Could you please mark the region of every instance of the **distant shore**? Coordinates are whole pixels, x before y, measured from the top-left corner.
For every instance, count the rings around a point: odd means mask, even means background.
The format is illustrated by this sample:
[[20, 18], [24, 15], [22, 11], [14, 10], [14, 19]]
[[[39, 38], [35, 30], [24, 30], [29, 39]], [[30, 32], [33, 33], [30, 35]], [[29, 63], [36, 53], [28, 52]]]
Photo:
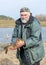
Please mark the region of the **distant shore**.
[[13, 20], [0, 20], [0, 28], [8, 28], [16, 26], [15, 25], [15, 21]]
[[46, 27], [46, 21], [40, 21], [42, 27]]
[[[15, 26], [15, 21], [13, 20], [0, 20], [0, 28], [4, 28], [13, 27]], [[40, 21], [42, 27], [46, 27], [46, 21], [42, 21], [44, 22]]]

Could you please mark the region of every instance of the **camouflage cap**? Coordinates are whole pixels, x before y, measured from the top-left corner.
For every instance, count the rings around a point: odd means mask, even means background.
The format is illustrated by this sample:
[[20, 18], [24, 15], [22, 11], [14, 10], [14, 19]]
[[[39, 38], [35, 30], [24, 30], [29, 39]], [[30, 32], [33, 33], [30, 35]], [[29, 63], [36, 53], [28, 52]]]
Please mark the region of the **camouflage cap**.
[[26, 7], [24, 7], [20, 9], [20, 12], [30, 12], [30, 9]]

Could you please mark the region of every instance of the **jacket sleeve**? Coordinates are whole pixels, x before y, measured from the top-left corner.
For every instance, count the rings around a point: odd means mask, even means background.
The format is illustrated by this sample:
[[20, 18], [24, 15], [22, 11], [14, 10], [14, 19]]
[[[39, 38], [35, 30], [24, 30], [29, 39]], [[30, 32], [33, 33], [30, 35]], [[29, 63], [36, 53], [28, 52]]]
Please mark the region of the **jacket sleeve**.
[[24, 48], [32, 47], [35, 46], [39, 45], [39, 43], [41, 36], [40, 38], [41, 34], [41, 27], [39, 23], [39, 21], [35, 20], [32, 25], [32, 31], [31, 35], [27, 40], [26, 38]]
[[18, 28], [16, 24], [15, 27], [13, 31], [11, 42], [11, 43], [15, 43], [18, 36]]

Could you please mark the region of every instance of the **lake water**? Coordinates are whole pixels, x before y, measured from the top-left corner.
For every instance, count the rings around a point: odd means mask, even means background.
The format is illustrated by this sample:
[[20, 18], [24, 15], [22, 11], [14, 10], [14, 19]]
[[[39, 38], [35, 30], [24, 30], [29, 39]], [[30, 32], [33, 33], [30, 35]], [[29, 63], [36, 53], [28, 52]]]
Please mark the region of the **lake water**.
[[[11, 42], [11, 39], [14, 28], [0, 28], [0, 43], [7, 43]], [[46, 41], [46, 27], [42, 27], [42, 37], [43, 41]]]

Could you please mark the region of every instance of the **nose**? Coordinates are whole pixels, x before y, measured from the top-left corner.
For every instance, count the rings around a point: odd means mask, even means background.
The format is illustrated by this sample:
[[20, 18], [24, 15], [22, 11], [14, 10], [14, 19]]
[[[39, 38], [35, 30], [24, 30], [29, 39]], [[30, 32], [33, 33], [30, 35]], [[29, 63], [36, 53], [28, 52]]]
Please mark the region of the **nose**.
[[25, 19], [25, 16], [21, 17], [24, 19]]

